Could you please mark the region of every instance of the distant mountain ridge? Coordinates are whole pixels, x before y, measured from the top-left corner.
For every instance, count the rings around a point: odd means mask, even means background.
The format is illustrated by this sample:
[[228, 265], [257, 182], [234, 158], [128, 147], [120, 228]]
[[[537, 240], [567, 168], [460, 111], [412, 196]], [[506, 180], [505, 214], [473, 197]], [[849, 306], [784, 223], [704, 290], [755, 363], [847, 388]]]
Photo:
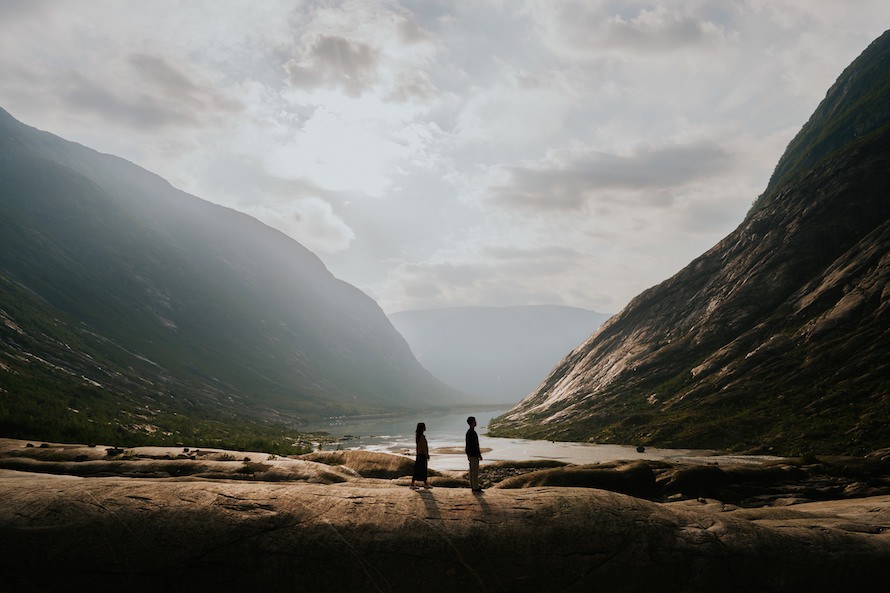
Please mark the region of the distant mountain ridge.
[[464, 392], [478, 395], [481, 400], [513, 404], [533, 391], [554, 365], [610, 316], [581, 308], [550, 305], [503, 307], [463, 307], [397, 312], [388, 317], [407, 341], [418, 360], [440, 380]]
[[673, 277], [639, 295], [556, 367], [538, 390], [488, 426], [491, 434], [553, 439], [652, 444], [660, 446], [719, 448], [792, 454], [804, 452], [861, 454], [890, 444], [890, 156], [890, 35], [888, 31], [868, 47], [843, 73], [780, 160], [768, 188], [736, 230]]
[[434, 378], [419, 364], [377, 304], [358, 289], [333, 277], [316, 256], [288, 237], [247, 216], [176, 190], [161, 178], [119, 158], [103, 154], [28, 127], [0, 109], [0, 372], [0, 434], [25, 438], [60, 438], [65, 431], [77, 433], [114, 425], [122, 434], [155, 436], [189, 429], [184, 419], [215, 421], [213, 430], [225, 432], [230, 425], [297, 425], [307, 417], [446, 405], [465, 397]]

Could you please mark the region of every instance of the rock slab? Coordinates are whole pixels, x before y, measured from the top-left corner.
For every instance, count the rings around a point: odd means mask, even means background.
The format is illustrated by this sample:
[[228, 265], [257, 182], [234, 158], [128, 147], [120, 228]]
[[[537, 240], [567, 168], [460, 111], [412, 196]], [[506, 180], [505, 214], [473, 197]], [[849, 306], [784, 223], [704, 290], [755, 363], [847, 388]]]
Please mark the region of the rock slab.
[[167, 591], [477, 591], [484, 592], [643, 591], [676, 592], [855, 591], [890, 578], [890, 496], [796, 505], [792, 508], [741, 509], [706, 500], [661, 504], [597, 489], [540, 487], [517, 490], [494, 489], [476, 495], [465, 489], [438, 488], [413, 490], [393, 481], [366, 479], [331, 485], [184, 479], [85, 478], [0, 470], [0, 571], [3, 591]]

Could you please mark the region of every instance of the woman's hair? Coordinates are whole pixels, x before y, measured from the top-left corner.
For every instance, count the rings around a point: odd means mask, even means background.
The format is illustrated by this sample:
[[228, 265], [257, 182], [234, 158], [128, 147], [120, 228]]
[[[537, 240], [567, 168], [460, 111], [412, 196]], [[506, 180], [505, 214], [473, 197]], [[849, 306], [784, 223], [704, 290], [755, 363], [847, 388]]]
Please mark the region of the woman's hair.
[[421, 422], [420, 421], [417, 425], [415, 435], [416, 440], [426, 429], [425, 423]]

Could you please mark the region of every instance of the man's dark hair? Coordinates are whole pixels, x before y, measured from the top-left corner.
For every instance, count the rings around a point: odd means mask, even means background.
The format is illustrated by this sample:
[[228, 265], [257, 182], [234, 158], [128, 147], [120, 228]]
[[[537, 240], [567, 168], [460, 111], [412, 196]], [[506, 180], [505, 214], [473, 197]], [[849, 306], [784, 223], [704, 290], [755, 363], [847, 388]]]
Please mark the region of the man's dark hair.
[[475, 417], [471, 416], [467, 418], [467, 423], [469, 424], [476, 421]]

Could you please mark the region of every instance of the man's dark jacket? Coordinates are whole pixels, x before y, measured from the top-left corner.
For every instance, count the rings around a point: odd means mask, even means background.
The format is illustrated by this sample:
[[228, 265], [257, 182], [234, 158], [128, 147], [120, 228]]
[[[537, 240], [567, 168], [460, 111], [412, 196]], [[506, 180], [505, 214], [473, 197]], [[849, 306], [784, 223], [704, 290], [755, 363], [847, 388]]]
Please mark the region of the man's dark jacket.
[[466, 443], [465, 450], [467, 457], [474, 457], [481, 458], [481, 453], [478, 436], [475, 430], [471, 427], [466, 434]]

